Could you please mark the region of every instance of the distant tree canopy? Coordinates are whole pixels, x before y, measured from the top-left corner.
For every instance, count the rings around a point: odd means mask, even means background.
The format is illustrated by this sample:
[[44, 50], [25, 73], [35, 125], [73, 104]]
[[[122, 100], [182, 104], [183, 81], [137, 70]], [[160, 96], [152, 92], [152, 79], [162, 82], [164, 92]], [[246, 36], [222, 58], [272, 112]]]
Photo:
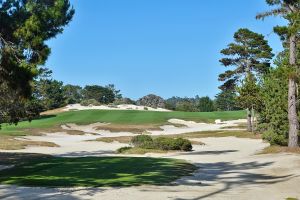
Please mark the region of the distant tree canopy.
[[215, 110], [214, 104], [213, 100], [212, 100], [207, 96], [205, 97], [201, 97], [198, 101], [198, 105], [197, 105], [199, 112], [211, 112]]
[[43, 65], [47, 59], [50, 53], [50, 49], [45, 42], [54, 37], [58, 34], [63, 32], [63, 27], [67, 25], [71, 20], [74, 14], [74, 10], [70, 5], [69, 0], [51, 0], [45, 1], [23, 0], [6, 0], [0, 2], [0, 90], [0, 118], [6, 119], [5, 121], [16, 123], [20, 118], [28, 117], [30, 115], [25, 108], [26, 101], [31, 98], [32, 91], [31, 82], [39, 74], [38, 66]]
[[68, 85], [64, 85], [62, 89], [63, 89], [63, 92], [66, 99], [66, 103], [68, 104], [72, 104], [79, 103], [82, 101], [83, 95], [83, 91], [81, 87], [76, 85], [66, 84]]
[[215, 100], [215, 106], [217, 110], [230, 111], [234, 110], [238, 110], [240, 109], [237, 104], [236, 97], [237, 99], [237, 95], [235, 91], [231, 89], [223, 89], [225, 90], [221, 90], [221, 92], [216, 95]]
[[152, 94], [148, 94], [150, 95], [147, 95], [141, 98], [137, 101], [137, 105], [146, 106], [154, 108], [165, 108], [165, 102], [163, 98], [159, 96]]
[[197, 94], [197, 96], [193, 98], [189, 98], [185, 97], [184, 98], [178, 97], [173, 97], [165, 100], [166, 108], [172, 110], [180, 111], [193, 112], [210, 112], [216, 110], [213, 100], [206, 96], [207, 97], [199, 97]]
[[88, 85], [84, 87], [83, 92], [83, 98], [86, 99], [94, 99], [103, 104], [106, 104], [114, 102], [115, 98], [115, 95], [114, 91], [107, 87], [103, 87], [98, 85]]
[[38, 81], [36, 81], [35, 95], [36, 99], [40, 100], [41, 103], [44, 109], [45, 110], [49, 110], [65, 106], [66, 104], [66, 100], [63, 89], [63, 82], [55, 80], [49, 79], [42, 79]]

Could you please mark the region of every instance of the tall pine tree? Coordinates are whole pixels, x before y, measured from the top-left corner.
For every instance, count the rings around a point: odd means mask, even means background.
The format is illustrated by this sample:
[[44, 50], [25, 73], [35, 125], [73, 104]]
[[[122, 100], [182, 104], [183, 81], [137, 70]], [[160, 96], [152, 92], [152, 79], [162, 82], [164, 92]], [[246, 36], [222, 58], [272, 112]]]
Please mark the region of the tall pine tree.
[[298, 141], [299, 123], [297, 113], [297, 85], [296, 80], [298, 76], [296, 72], [299, 68], [297, 61], [297, 43], [299, 42], [300, 24], [300, 0], [266, 0], [266, 3], [270, 6], [274, 6], [276, 7], [272, 10], [259, 14], [255, 17], [258, 19], [263, 19], [269, 16], [280, 16], [288, 21], [288, 26], [278, 26], [274, 28], [275, 33], [276, 31], [281, 36], [286, 35], [287, 37], [285, 43], [288, 43], [289, 55], [289, 62], [290, 68], [292, 68], [294, 72], [290, 73], [289, 77], [288, 94], [288, 110], [289, 132], [289, 136], [288, 147], [298, 147]]
[[[255, 80], [259, 80], [263, 74], [267, 73], [270, 67], [270, 61], [273, 57], [272, 50], [267, 41], [265, 40], [263, 35], [253, 32], [248, 29], [239, 29], [234, 35], [234, 42], [229, 44], [227, 48], [220, 51], [225, 57], [219, 61], [226, 67], [230, 67], [232, 68], [219, 75], [219, 80], [224, 82], [222, 86], [220, 86], [221, 89], [234, 88], [240, 84], [242, 80], [252, 75], [255, 76]], [[246, 106], [247, 111], [248, 131], [252, 131], [251, 119], [252, 117], [251, 112], [252, 106]], [[255, 105], [255, 102], [251, 103]]]

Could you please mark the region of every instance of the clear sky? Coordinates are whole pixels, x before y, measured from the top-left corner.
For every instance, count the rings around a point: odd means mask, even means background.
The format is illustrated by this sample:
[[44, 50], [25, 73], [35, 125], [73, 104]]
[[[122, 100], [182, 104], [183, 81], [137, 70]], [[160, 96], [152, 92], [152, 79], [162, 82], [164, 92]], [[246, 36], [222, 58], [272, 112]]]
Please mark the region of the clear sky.
[[217, 79], [219, 73], [225, 70], [218, 61], [221, 57], [219, 51], [232, 41], [233, 34], [240, 28], [248, 28], [256, 32], [264, 34], [269, 41], [274, 53], [278, 53], [282, 49], [278, 38], [272, 31], [273, 26], [283, 22], [277, 18], [270, 18], [263, 21], [256, 21], [255, 16], [258, 12], [270, 9], [263, 0], [219, 0], [215, 1], [195, 0], [71, 0], [76, 12], [73, 20], [61, 35], [48, 42], [52, 49], [52, 53], [48, 60], [46, 66], [53, 70], [53, 77], [67, 84], [74, 84], [82, 86], [89, 84], [106, 85], [113, 82], [124, 96], [136, 99], [150, 93], [156, 94], [166, 98], [173, 96], [192, 97], [196, 95], [214, 97], [218, 92], [219, 83]]

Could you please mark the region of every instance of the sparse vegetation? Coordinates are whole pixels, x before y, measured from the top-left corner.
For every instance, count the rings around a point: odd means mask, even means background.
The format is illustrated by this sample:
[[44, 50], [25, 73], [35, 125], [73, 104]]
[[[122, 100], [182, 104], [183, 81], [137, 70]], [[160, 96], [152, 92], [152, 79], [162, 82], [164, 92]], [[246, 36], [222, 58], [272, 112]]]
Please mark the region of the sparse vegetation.
[[54, 143], [50, 142], [40, 141], [33, 141], [27, 140], [20, 138], [16, 138], [9, 136], [1, 136], [0, 143], [0, 149], [5, 150], [12, 150], [25, 149], [26, 146], [39, 146], [54, 147], [58, 147], [58, 145]]
[[131, 140], [131, 144], [135, 147], [123, 147], [117, 150], [118, 153], [133, 153], [138, 152], [138, 154], [152, 152], [157, 152], [178, 151], [191, 151], [192, 149], [192, 144], [189, 140], [181, 138], [161, 137], [152, 138], [151, 136], [147, 135], [137, 135], [139, 136], [134, 136]]
[[258, 153], [261, 154], [268, 154], [285, 153], [293, 153], [300, 154], [300, 147], [291, 148], [286, 146], [270, 145], [272, 146], [267, 147], [260, 152]]

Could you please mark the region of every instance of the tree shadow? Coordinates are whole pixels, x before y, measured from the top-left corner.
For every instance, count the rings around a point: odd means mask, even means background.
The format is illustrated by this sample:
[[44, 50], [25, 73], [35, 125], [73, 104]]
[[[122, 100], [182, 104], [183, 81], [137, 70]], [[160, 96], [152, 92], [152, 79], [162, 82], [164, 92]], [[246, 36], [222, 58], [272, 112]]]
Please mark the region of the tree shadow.
[[182, 153], [182, 154], [187, 155], [217, 155], [231, 153], [238, 152], [238, 150], [221, 150], [219, 151], [195, 151]]
[[80, 198], [75, 197], [70, 194], [70, 192], [66, 191], [59, 190], [54, 188], [34, 188], [20, 187], [5, 185], [0, 185], [0, 199], [28, 199], [33, 200], [46, 199], [53, 200], [57, 199], [64, 200], [79, 200]]
[[33, 120], [38, 120], [51, 118], [55, 117], [58, 115], [50, 114], [48, 115], [41, 115], [38, 117]]
[[[262, 163], [254, 162], [248, 162], [237, 164], [230, 162], [218, 162], [216, 163], [203, 163], [197, 164], [199, 170], [191, 177], [187, 177], [179, 182], [179, 184], [188, 185], [195, 185], [195, 182], [200, 181], [200, 186], [211, 186], [217, 183], [220, 183], [224, 185], [224, 187], [220, 189], [210, 193], [194, 198], [188, 199], [190, 200], [198, 200], [207, 198], [229, 190], [235, 187], [247, 186], [252, 185], [259, 185], [272, 184], [289, 180], [293, 178], [298, 177], [292, 174], [281, 176], [275, 176], [267, 174], [249, 172], [249, 170], [254, 169], [259, 169], [264, 168], [273, 164], [273, 162], [266, 162]], [[175, 200], [188, 200], [187, 199], [178, 198]]]
[[81, 151], [69, 152], [61, 154], [57, 154], [56, 156], [63, 157], [89, 157], [105, 155], [110, 154], [116, 154], [115, 151], [109, 150], [100, 150], [98, 151]]

